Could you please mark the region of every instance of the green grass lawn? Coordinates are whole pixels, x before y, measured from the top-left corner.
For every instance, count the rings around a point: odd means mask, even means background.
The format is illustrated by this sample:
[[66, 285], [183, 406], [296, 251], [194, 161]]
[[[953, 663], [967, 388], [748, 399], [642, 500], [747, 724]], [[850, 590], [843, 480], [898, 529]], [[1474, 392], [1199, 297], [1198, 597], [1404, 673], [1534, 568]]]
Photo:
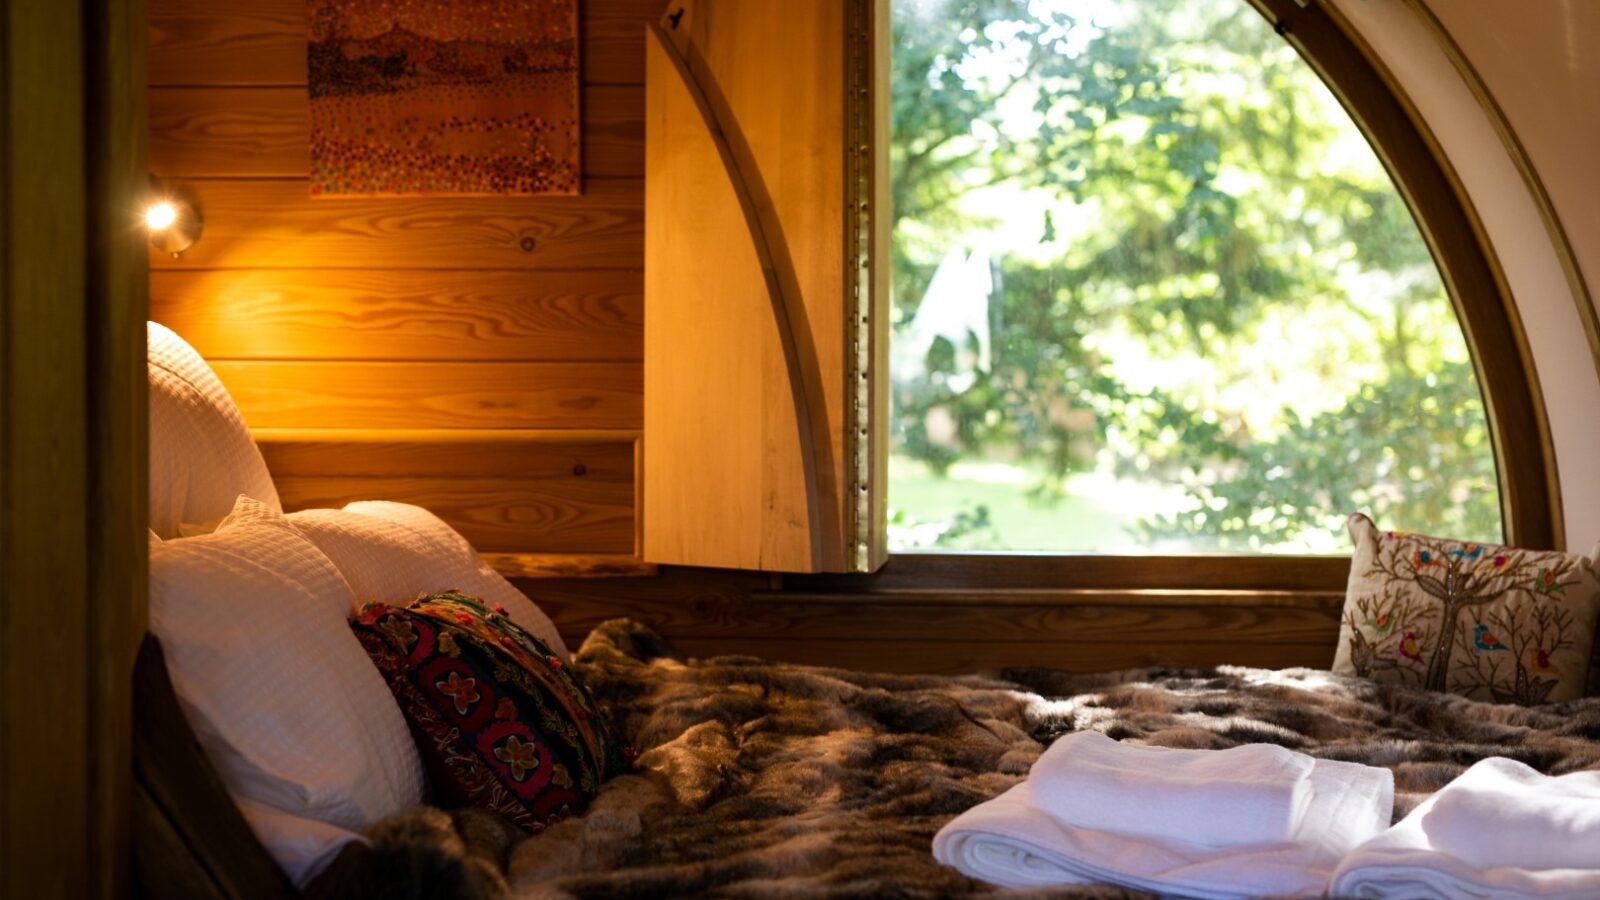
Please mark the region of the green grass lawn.
[[[1094, 474], [1073, 476], [1066, 482], [1066, 498], [1054, 504], [1041, 504], [1028, 496], [1028, 489], [1039, 482], [1041, 473], [1016, 465], [988, 462], [965, 462], [954, 465], [947, 476], [938, 476], [921, 462], [898, 456], [890, 460], [889, 507], [907, 515], [911, 529], [891, 527], [891, 549], [908, 551], [918, 544], [931, 549], [972, 550], [1104, 551], [1146, 549], [1128, 529], [1141, 516], [1173, 508], [1184, 499], [1181, 491]], [[937, 547], [927, 547], [938, 527], [963, 512], [972, 513], [980, 503], [988, 508], [990, 525]]]

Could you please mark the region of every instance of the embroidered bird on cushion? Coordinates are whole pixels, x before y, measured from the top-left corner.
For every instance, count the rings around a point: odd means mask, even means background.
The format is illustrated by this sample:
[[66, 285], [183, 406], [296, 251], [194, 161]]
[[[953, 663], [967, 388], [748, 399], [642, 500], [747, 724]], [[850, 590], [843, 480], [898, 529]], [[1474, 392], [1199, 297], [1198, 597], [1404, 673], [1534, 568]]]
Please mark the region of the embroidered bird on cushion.
[[1423, 661], [1420, 654], [1420, 649], [1415, 632], [1406, 630], [1401, 637], [1397, 645], [1398, 652], [1403, 656], [1419, 663]]
[[1537, 592], [1544, 594], [1563, 595], [1566, 585], [1560, 582], [1554, 568], [1540, 567], [1534, 585]]
[[1379, 634], [1385, 634], [1394, 626], [1394, 618], [1391, 612], [1387, 611], [1375, 617], [1370, 617], [1364, 620], [1363, 624], [1371, 628]]
[[1483, 545], [1471, 544], [1464, 547], [1452, 549], [1447, 551], [1448, 555], [1467, 560], [1476, 560], [1482, 555], [1484, 550]]
[[1501, 642], [1499, 638], [1490, 632], [1488, 626], [1480, 623], [1474, 627], [1474, 645], [1479, 651], [1509, 650], [1507, 646]]
[[1544, 673], [1554, 671], [1555, 667], [1551, 664], [1549, 651], [1536, 645], [1529, 648], [1527, 655], [1529, 669], [1537, 673]]

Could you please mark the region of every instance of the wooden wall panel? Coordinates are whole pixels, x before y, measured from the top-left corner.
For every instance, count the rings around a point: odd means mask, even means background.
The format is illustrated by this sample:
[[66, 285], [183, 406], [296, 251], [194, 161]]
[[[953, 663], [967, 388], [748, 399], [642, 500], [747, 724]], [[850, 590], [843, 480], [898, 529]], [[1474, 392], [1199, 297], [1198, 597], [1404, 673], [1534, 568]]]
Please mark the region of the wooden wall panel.
[[[289, 87], [236, 88], [182, 87], [152, 89], [150, 96], [150, 165], [156, 173], [178, 172], [187, 177], [264, 177], [303, 178], [309, 170], [309, 98], [303, 85]], [[643, 172], [642, 89], [632, 85], [590, 85], [582, 91], [583, 171], [586, 178], [641, 177]]]
[[151, 254], [151, 316], [185, 336], [211, 361], [261, 439], [286, 504], [297, 509], [371, 498], [416, 502], [442, 515], [485, 551], [515, 570], [565, 573], [650, 571], [637, 563], [636, 447], [642, 415], [643, 39], [645, 24], [661, 14], [661, 0], [583, 0], [581, 11], [583, 186], [578, 197], [310, 198], [304, 0], [150, 0], [150, 169], [191, 196], [205, 219], [200, 241], [178, 258]]
[[587, 270], [542, 272], [450, 270], [429, 273], [424, 279], [404, 270], [272, 270], [239, 271], [227, 270], [171, 270], [152, 273], [152, 317], [175, 329], [208, 358], [426, 361], [481, 360], [641, 360], [643, 315], [640, 274], [632, 270]]
[[361, 429], [263, 429], [257, 437], [287, 510], [338, 507], [354, 500], [380, 498], [421, 505], [451, 522], [483, 553], [523, 553], [533, 546], [548, 554], [633, 555], [636, 543], [634, 508], [637, 432], [486, 431], [456, 430], [386, 432]]
[[204, 223], [200, 240], [177, 259], [153, 252], [151, 261], [153, 269], [196, 268], [402, 268], [435, 269], [512, 268], [528, 269], [637, 267], [644, 251], [641, 181], [633, 179], [587, 179], [580, 197], [435, 197], [311, 199], [304, 179], [231, 179], [184, 180], [184, 187], [195, 195]]
[[632, 481], [637, 431], [591, 431], [443, 430], [275, 429], [256, 429], [256, 439], [274, 475], [323, 475], [357, 477], [457, 476], [550, 479], [587, 476], [605, 481]]
[[356, 477], [276, 475], [275, 480], [285, 509], [336, 508], [355, 500], [378, 498], [420, 505], [448, 521], [481, 552], [522, 552], [533, 545], [548, 553], [632, 554], [634, 545], [632, 472], [625, 480], [604, 481], [588, 478], [566, 478], [547, 481], [531, 478]]
[[[150, 11], [150, 84], [155, 85], [294, 85], [305, 83], [305, 0], [162, 0], [152, 0]], [[658, 18], [665, 7], [663, 0], [580, 0], [581, 65], [585, 84], [640, 84], [643, 80], [643, 23]]]
[[283, 89], [186, 87], [150, 89], [150, 167], [159, 174], [182, 173], [185, 177], [248, 176], [304, 177], [309, 171], [309, 100], [304, 86]]
[[212, 364], [252, 426], [379, 429], [434, 428], [630, 428], [638, 425], [642, 398], [641, 372], [637, 364], [546, 363], [542, 362], [473, 363], [467, 362], [411, 363], [260, 361], [216, 360]]

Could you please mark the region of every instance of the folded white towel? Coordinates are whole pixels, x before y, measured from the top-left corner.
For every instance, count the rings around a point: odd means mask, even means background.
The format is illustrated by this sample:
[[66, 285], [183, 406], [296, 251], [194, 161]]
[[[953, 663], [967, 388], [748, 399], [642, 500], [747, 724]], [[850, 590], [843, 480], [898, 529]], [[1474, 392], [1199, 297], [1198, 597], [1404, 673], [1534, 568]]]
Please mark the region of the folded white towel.
[[1560, 898], [1564, 900], [1592, 900], [1600, 895], [1600, 772], [1582, 772], [1556, 777], [1544, 776], [1515, 761], [1497, 758], [1482, 761], [1417, 807], [1398, 825], [1356, 849], [1336, 870], [1332, 892], [1337, 896], [1429, 898]]
[[1600, 771], [1579, 772], [1557, 777], [1546, 776], [1521, 763], [1501, 757], [1479, 762], [1445, 788], [1420, 824], [1434, 848], [1485, 867], [1514, 867], [1528, 869], [1586, 868], [1600, 870]]
[[1028, 775], [1033, 805], [1069, 826], [1196, 843], [1214, 847], [1287, 841], [1313, 797], [1309, 777], [1314, 765], [1313, 758], [1270, 744], [1250, 744], [1223, 750], [1187, 750], [1120, 743], [1098, 732], [1079, 732], [1059, 738], [1037, 761]]
[[1233, 898], [1322, 894], [1341, 856], [1388, 825], [1394, 796], [1390, 771], [1348, 763], [1315, 760], [1310, 777], [1312, 800], [1288, 842], [1217, 848], [1186, 842], [1143, 838], [1067, 825], [1032, 805], [1027, 781], [955, 818], [940, 831], [933, 842], [935, 859], [975, 878], [1008, 887], [1038, 887], [1067, 884], [1111, 883], [1162, 894], [1224, 899]]

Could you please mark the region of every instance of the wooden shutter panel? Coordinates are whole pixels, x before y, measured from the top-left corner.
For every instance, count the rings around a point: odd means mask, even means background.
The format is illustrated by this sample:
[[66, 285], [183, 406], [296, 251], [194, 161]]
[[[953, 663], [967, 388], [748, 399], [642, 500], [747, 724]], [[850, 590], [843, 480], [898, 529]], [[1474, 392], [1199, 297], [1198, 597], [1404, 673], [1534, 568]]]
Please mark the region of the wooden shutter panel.
[[886, 455], [881, 429], [887, 400], [884, 334], [887, 301], [886, 204], [887, 0], [701, 0], [672, 4], [647, 38], [646, 91], [645, 412], [642, 489], [644, 556], [652, 562], [779, 571], [870, 571], [884, 559], [882, 493]]

